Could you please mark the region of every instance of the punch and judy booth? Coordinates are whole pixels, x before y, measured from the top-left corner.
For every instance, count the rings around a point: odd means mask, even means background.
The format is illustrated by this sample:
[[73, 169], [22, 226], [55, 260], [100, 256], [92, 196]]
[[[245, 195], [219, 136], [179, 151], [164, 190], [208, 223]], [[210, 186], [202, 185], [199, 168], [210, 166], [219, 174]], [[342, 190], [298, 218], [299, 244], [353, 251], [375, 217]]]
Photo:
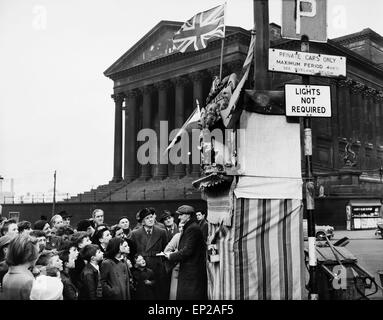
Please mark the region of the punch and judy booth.
[[[209, 299], [273, 300], [292, 299], [305, 299], [305, 273], [302, 222], [303, 209], [302, 194], [300, 124], [296, 122], [290, 122], [277, 105], [257, 104], [257, 93], [250, 90], [243, 90], [235, 108], [228, 112], [229, 102], [239, 84], [235, 75], [231, 75], [223, 79], [220, 85], [212, 89], [206, 105], [201, 114], [202, 131], [201, 140], [203, 177], [192, 184], [202, 190], [207, 200], [209, 229], [208, 246], [208, 291]], [[224, 132], [219, 139], [219, 132]]]

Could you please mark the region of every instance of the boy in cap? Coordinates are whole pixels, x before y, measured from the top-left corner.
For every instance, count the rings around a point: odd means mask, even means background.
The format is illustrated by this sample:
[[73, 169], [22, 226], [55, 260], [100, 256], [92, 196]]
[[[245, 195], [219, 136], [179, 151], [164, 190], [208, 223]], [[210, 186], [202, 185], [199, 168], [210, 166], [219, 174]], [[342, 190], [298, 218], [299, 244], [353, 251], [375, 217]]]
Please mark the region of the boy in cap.
[[84, 220], [79, 221], [77, 225], [77, 231], [86, 231], [88, 235], [91, 240], [95, 232], [95, 224], [93, 220], [84, 219]]
[[167, 276], [161, 256], [157, 256], [157, 254], [162, 252], [165, 248], [167, 243], [167, 236], [165, 230], [154, 225], [155, 221], [154, 215], [150, 209], [146, 208], [140, 210], [140, 219], [142, 222], [142, 227], [133, 231], [132, 233], [131, 240], [136, 244], [137, 254], [142, 255], [146, 261], [148, 268], [152, 269], [155, 273], [155, 289], [156, 299], [168, 299], [167, 292]]
[[62, 216], [62, 217], [64, 224], [64, 226], [69, 227], [71, 227], [70, 222], [72, 215], [71, 215], [64, 210], [58, 213]]

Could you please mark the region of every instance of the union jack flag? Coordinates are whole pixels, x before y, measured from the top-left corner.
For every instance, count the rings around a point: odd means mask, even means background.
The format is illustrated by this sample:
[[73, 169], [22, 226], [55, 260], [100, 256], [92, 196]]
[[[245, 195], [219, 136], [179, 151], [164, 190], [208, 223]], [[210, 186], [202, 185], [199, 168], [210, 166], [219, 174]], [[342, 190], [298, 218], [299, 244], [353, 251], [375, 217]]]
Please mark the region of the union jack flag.
[[187, 21], [184, 24], [175, 34], [173, 38], [173, 49], [180, 52], [195, 51], [206, 48], [208, 39], [209, 40], [225, 37], [225, 25], [224, 21], [225, 5], [225, 4], [215, 7], [211, 9], [197, 14]]

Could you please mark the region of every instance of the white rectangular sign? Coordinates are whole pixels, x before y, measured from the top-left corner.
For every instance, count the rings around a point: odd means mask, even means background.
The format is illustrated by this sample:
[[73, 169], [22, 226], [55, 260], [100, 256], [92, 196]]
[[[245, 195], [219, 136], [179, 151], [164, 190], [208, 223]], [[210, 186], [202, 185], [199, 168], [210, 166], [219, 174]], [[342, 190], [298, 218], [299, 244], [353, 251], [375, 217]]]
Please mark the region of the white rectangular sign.
[[269, 48], [269, 71], [300, 74], [327, 77], [346, 77], [346, 57], [330, 55], [327, 55], [312, 53], [296, 51], [284, 50]]
[[302, 35], [306, 35], [309, 39], [309, 41], [318, 42], [327, 42], [327, 24], [326, 20], [327, 12], [327, 0], [282, 0], [282, 38], [301, 40]]
[[331, 117], [331, 93], [330, 86], [305, 85], [301, 85], [285, 84], [285, 91], [286, 116], [313, 117]]

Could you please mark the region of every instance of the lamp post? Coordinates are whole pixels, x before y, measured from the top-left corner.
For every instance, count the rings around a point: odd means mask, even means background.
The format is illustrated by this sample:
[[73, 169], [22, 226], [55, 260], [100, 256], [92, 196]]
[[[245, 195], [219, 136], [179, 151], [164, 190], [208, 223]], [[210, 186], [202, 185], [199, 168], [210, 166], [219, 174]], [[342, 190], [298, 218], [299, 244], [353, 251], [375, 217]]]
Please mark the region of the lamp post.
[[52, 212], [52, 217], [55, 213], [55, 209], [56, 197], [56, 169], [54, 172], [54, 181], [53, 196]]
[[[4, 177], [0, 175], [0, 195], [3, 200], [3, 202], [5, 202], [4, 200], [2, 188], [2, 184], [4, 179]], [[1, 215], [1, 211], [0, 213]]]

